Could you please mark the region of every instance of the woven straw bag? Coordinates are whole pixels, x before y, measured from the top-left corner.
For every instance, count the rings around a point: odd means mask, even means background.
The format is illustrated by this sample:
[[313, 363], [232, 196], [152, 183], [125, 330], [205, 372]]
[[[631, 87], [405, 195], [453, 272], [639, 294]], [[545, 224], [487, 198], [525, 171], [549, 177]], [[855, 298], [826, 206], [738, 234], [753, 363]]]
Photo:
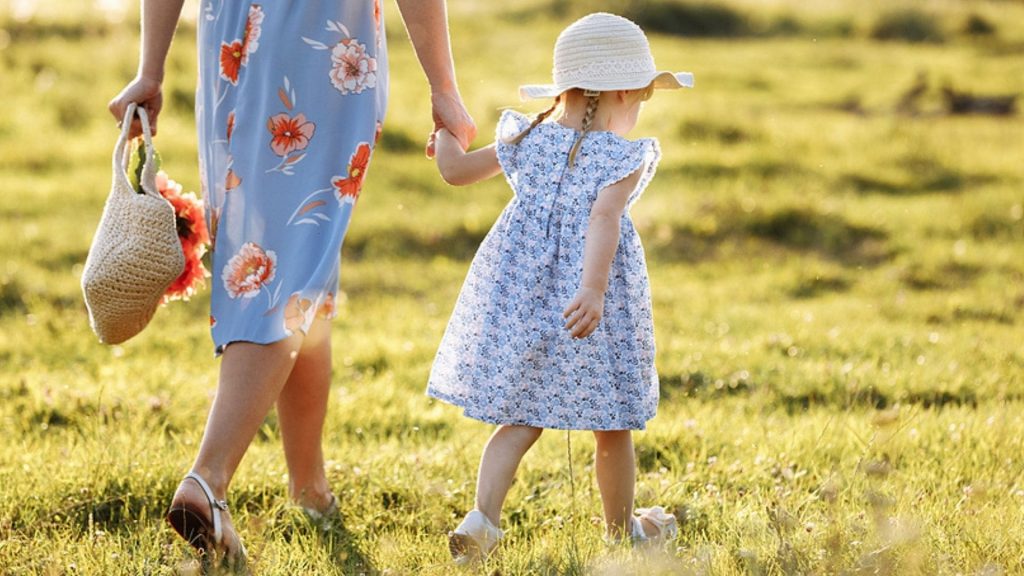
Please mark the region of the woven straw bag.
[[[178, 238], [174, 208], [158, 193], [155, 182], [156, 170], [153, 144], [147, 115], [144, 109], [133, 104], [129, 105], [122, 123], [122, 131], [113, 154], [113, 178], [111, 190], [87, 257], [82, 276], [82, 288], [91, 326], [100, 341], [106, 344], [117, 344], [125, 341], [142, 331], [149, 322], [171, 283], [182, 273], [185, 263], [183, 251]], [[130, 183], [127, 173], [131, 151], [127, 145], [129, 128], [136, 113], [139, 115], [144, 134], [146, 157], [140, 180], [144, 193], [138, 193]]]

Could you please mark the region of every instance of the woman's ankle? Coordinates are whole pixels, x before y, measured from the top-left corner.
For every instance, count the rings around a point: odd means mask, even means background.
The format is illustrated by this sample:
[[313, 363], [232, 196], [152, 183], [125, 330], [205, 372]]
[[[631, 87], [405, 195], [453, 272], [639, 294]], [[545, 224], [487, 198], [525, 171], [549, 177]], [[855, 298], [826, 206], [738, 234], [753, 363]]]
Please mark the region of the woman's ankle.
[[[215, 473], [208, 468], [195, 467], [188, 473], [201, 477], [216, 499], [225, 500], [227, 497], [228, 486], [230, 480], [227, 475]], [[183, 487], [189, 490], [195, 489], [202, 490], [197, 481], [191, 478], [186, 475], [179, 484], [178, 491], [179, 493]]]

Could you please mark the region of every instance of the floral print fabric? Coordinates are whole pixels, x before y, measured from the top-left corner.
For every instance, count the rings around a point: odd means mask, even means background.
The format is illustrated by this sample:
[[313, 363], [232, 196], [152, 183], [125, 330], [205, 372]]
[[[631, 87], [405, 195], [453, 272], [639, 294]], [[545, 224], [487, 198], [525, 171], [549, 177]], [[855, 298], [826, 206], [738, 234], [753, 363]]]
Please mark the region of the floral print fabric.
[[251, 3], [226, 0], [201, 0], [200, 7], [199, 53], [200, 67], [196, 104], [201, 180], [213, 246], [211, 312], [211, 329], [217, 353], [236, 340], [268, 344], [309, 328], [316, 316], [334, 317], [340, 265], [340, 251], [383, 122], [387, 91], [387, 59], [380, 0], [281, 0]]
[[574, 340], [563, 327], [562, 311], [574, 296], [581, 282], [585, 239], [590, 210], [601, 190], [640, 169], [644, 172], [628, 203], [636, 201], [654, 174], [661, 153], [655, 140], [628, 141], [610, 132], [590, 132], [582, 144], [573, 169], [567, 169], [568, 155], [578, 132], [553, 122], [541, 123], [516, 146], [501, 141], [519, 133], [531, 123], [529, 117], [507, 110], [499, 120], [497, 153], [502, 169], [515, 194], [483, 241], [473, 261], [435, 359], [426, 394], [464, 408], [465, 415], [488, 423], [526, 425], [545, 428], [599, 430], [642, 429], [657, 410], [658, 379], [654, 364], [655, 346], [649, 285], [643, 249], [628, 212], [622, 217], [619, 244], [612, 264], [602, 320], [596, 331], [586, 339]]

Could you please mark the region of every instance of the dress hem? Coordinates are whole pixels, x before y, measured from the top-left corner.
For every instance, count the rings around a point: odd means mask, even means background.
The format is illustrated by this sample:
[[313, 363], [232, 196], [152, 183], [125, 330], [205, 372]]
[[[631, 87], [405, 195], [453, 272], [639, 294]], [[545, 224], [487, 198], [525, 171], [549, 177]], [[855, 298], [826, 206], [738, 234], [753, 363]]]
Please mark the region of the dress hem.
[[[300, 326], [297, 330], [289, 334], [285, 332], [276, 333], [271, 337], [264, 339], [256, 339], [239, 337], [226, 340], [223, 344], [215, 344], [214, 353], [214, 357], [218, 357], [222, 356], [227, 347], [233, 344], [242, 342], [260, 345], [271, 345], [284, 340], [294, 335], [299, 332], [304, 336], [308, 335], [308, 328], [304, 328]], [[334, 317], [325, 318], [330, 322]]]
[[615, 422], [597, 427], [580, 427], [568, 426], [563, 423], [547, 421], [531, 421], [510, 418], [506, 419], [488, 417], [470, 408], [459, 398], [429, 388], [426, 392], [427, 396], [444, 402], [461, 409], [466, 417], [485, 423], [495, 425], [514, 425], [535, 427], [543, 429], [577, 431], [612, 431], [621, 430], [642, 431], [646, 430], [646, 422], [654, 418], [655, 413], [637, 420], [632, 420], [628, 423], [619, 424]]

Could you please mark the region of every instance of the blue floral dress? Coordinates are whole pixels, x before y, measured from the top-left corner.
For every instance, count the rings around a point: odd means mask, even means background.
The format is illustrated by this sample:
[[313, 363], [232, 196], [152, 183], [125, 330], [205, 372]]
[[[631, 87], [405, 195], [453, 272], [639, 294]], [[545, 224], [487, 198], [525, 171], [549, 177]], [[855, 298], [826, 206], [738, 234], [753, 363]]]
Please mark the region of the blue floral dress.
[[619, 244], [610, 271], [603, 318], [593, 335], [575, 341], [564, 328], [563, 310], [575, 295], [582, 279], [585, 238], [591, 208], [601, 190], [641, 168], [641, 179], [628, 201], [631, 207], [654, 175], [661, 154], [656, 139], [629, 141], [607, 131], [587, 134], [571, 170], [567, 168], [568, 155], [578, 132], [553, 122], [541, 123], [517, 145], [503, 144], [502, 139], [519, 133], [531, 123], [529, 117], [507, 110], [498, 122], [496, 155], [515, 195], [483, 241], [473, 261], [433, 364], [426, 394], [463, 408], [466, 415], [488, 423], [526, 425], [545, 428], [591, 430], [642, 429], [657, 410], [658, 392], [651, 300], [643, 247], [627, 211], [622, 218]]
[[387, 93], [387, 60], [380, 0], [281, 0], [259, 3], [224, 0], [201, 0], [199, 18], [199, 75], [196, 103], [201, 178], [213, 248], [212, 268], [211, 329], [217, 353], [236, 340], [268, 344], [309, 328], [315, 317], [334, 317], [340, 265], [340, 251], [384, 117]]

